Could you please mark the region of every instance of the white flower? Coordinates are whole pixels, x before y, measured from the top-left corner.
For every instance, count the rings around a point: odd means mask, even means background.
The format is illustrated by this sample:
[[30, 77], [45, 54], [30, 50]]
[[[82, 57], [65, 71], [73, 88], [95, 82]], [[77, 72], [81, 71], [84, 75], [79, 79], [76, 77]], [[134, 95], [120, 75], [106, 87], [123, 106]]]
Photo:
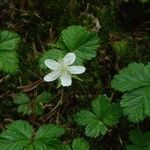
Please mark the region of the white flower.
[[62, 87], [63, 86], [70, 86], [72, 83], [71, 75], [74, 74], [80, 74], [84, 73], [86, 69], [85, 68], [84, 66], [69, 66], [75, 62], [76, 56], [74, 53], [68, 53], [65, 57], [57, 62], [57, 61], [51, 59], [47, 59], [45, 60], [45, 64], [48, 68], [52, 70], [52, 72], [48, 74], [44, 77], [44, 81], [49, 82], [56, 80], [58, 78], [60, 79]]

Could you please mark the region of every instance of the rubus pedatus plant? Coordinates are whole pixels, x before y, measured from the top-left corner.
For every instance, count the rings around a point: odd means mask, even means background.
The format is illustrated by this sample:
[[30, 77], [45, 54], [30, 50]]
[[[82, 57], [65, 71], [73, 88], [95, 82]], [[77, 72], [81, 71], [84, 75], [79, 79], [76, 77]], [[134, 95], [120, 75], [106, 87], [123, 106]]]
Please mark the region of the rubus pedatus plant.
[[[119, 92], [123, 93], [122, 99], [120, 100], [120, 104], [112, 101], [113, 99], [101, 94], [94, 99], [91, 103], [91, 109], [87, 108], [83, 108], [75, 112], [75, 115], [71, 116], [75, 123], [85, 127], [85, 138], [93, 139], [105, 136], [121, 122], [124, 116], [128, 116], [128, 120], [132, 123], [139, 123], [150, 116], [150, 64], [145, 65], [141, 63], [131, 63], [129, 66], [119, 71], [119, 74], [115, 75], [112, 81], [112, 88]], [[67, 87], [72, 85], [72, 78], [80, 79], [75, 75], [83, 73], [87, 70], [83, 66], [86, 62], [96, 57], [96, 51], [100, 45], [99, 42], [100, 40], [97, 33], [89, 31], [84, 27], [73, 25], [62, 31], [61, 34], [56, 43], [48, 45], [48, 50], [42, 54], [39, 59], [39, 67], [41, 68], [42, 76], [46, 82], [51, 82], [58, 78], [61, 86]], [[77, 138], [73, 138], [74, 140], [65, 141], [65, 130], [68, 130], [67, 125], [63, 124], [61, 125], [48, 123], [43, 126], [41, 122], [39, 126], [32, 126], [27, 122], [22, 120], [18, 120], [12, 122], [0, 135], [0, 150], [90, 150], [90, 140], [84, 140], [79, 132]], [[17, 54], [17, 49], [20, 43], [20, 38], [18, 34], [8, 31], [0, 31], [0, 71], [12, 74], [16, 73], [19, 68]], [[49, 91], [40, 94], [32, 100], [24, 93], [15, 94], [14, 101], [18, 106], [18, 112], [29, 116], [33, 113], [41, 117], [44, 113], [44, 105], [52, 102], [52, 95]], [[149, 141], [150, 136], [149, 132], [141, 133], [141, 131], [135, 130], [131, 132], [129, 138], [132, 144], [126, 144], [125, 149], [130, 150], [147, 150], [150, 148]], [[123, 39], [120, 43], [115, 43], [113, 48], [119, 56], [125, 55], [126, 49], [128, 45]], [[63, 105], [63, 93], [61, 99], [56, 106], [55, 109], [57, 109], [58, 105]], [[47, 67], [53, 71], [44, 77], [44, 76], [48, 71]], [[80, 126], [77, 126], [77, 132]], [[75, 66], [71, 66], [74, 62]], [[122, 110], [124, 115], [122, 117]]]

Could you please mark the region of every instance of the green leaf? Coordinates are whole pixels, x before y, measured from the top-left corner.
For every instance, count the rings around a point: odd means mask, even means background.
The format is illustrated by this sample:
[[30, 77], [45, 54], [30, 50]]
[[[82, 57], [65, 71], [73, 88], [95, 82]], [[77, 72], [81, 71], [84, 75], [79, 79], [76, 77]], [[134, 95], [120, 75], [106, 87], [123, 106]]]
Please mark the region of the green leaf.
[[14, 99], [14, 103], [19, 104], [17, 105], [22, 104], [29, 104], [30, 103], [30, 99], [29, 98], [26, 94], [22, 93], [19, 93], [15, 95], [13, 99]]
[[149, 143], [150, 139], [150, 132], [148, 132], [142, 133], [142, 132], [138, 130], [134, 130], [130, 132], [130, 138], [129, 136], [131, 143], [132, 141], [133, 145], [127, 145], [127, 150], [148, 150], [150, 147], [150, 141]]
[[118, 123], [118, 118], [120, 117], [121, 111], [120, 106], [118, 104], [112, 103], [111, 105], [110, 100], [106, 95], [100, 95], [96, 100], [92, 102], [92, 109], [93, 111], [102, 122], [108, 126], [112, 126]]
[[140, 63], [139, 64], [137, 63], [132, 63], [130, 64], [129, 65], [129, 66], [119, 71], [119, 74], [115, 75], [114, 79], [112, 81], [112, 87], [116, 90], [120, 91], [121, 92], [125, 92], [130, 91], [137, 88], [141, 87], [150, 86], [150, 64], [146, 66], [144, 64]]
[[88, 60], [96, 56], [96, 51], [99, 46], [99, 39], [96, 33], [87, 31], [86, 28], [79, 26], [71, 26], [66, 29], [62, 31], [62, 39], [64, 43], [67, 48], [68, 51], [71, 51], [76, 53], [78, 57], [82, 58], [84, 60]]
[[135, 122], [139, 122], [144, 120], [146, 116], [150, 116], [150, 88], [141, 88], [143, 89], [138, 89], [125, 94], [124, 94], [122, 98], [123, 98], [121, 102], [121, 106], [123, 107], [124, 114], [127, 115], [128, 115], [130, 121]]
[[14, 122], [10, 125], [9, 125], [8, 129], [2, 132], [0, 136], [0, 150], [22, 150], [25, 146], [29, 144], [32, 136], [32, 126], [27, 123], [28, 122], [22, 121], [16, 121]]
[[80, 138], [76, 139], [74, 139], [72, 145], [72, 150], [89, 150], [89, 145], [84, 139]]
[[11, 73], [12, 74], [17, 72], [19, 67], [18, 65], [19, 61], [17, 57], [17, 53], [14, 51], [1, 51], [0, 49], [0, 71], [3, 71], [7, 73]]
[[24, 115], [28, 115], [32, 114], [32, 112], [31, 105], [29, 104], [21, 104], [23, 105], [19, 105], [18, 108], [18, 112], [23, 114]]
[[19, 43], [20, 43], [20, 39], [19, 35], [13, 32], [9, 31], [0, 31], [0, 51], [9, 51], [13, 50], [17, 48]]
[[73, 52], [77, 55], [76, 64], [84, 64], [82, 63], [86, 60], [90, 60], [90, 59], [95, 57], [96, 55], [96, 51], [99, 46], [99, 39], [97, 34], [93, 32], [88, 31], [85, 27], [77, 26], [75, 26], [73, 25], [62, 31], [61, 35], [56, 43], [57, 44], [53, 44], [53, 49], [49, 50], [43, 54], [39, 61], [41, 69], [42, 68], [46, 68], [44, 63], [45, 59], [50, 59], [59, 60], [59, 59], [64, 57], [68, 52]]
[[86, 127], [86, 131], [85, 132], [87, 136], [92, 137], [98, 137], [100, 134], [105, 135], [107, 131], [107, 129], [106, 125], [102, 122], [98, 120], [91, 120], [91, 121]]
[[85, 110], [80, 110], [79, 113], [78, 111], [74, 117], [75, 121], [80, 125], [86, 125], [90, 123], [92, 119], [96, 119], [96, 115], [89, 111]]
[[38, 116], [39, 115], [43, 114], [43, 110], [42, 105], [47, 103], [52, 100], [52, 95], [51, 94], [47, 92], [44, 92], [38, 96], [35, 100], [36, 107], [35, 112]]
[[29, 97], [25, 94], [23, 93], [19, 93], [15, 95], [13, 99], [14, 99], [14, 103], [20, 105], [18, 107], [18, 111], [19, 113], [23, 113], [24, 115], [28, 114], [26, 115], [30, 115], [32, 112], [30, 101]]
[[40, 127], [36, 133], [34, 131], [31, 125], [24, 121], [16, 121], [9, 125], [9, 126], [7, 130], [3, 131], [0, 135], [0, 150], [56, 150], [56, 147], [61, 144], [57, 137], [60, 137], [63, 133], [64, 135], [64, 130], [63, 128], [56, 125], [51, 124], [49, 125], [44, 125]]
[[64, 129], [63, 128], [53, 124], [48, 124], [50, 125], [44, 125], [40, 127], [36, 134], [35, 139], [36, 140], [47, 140], [60, 137], [60, 136], [64, 134]]
[[99, 95], [97, 99], [92, 102], [92, 112], [86, 110], [82, 110], [76, 113], [75, 117], [74, 118], [77, 124], [78, 123], [80, 125], [86, 126], [85, 132], [87, 136], [92, 137], [97, 137], [102, 134], [104, 136], [108, 129], [108, 127], [112, 127], [112, 126], [117, 124], [121, 113], [120, 107], [119, 105], [114, 103], [110, 103], [110, 99], [105, 95]]
[[7, 73], [12, 73], [12, 74], [17, 72], [18, 70], [18, 61], [19, 63], [17, 56], [16, 50], [20, 42], [20, 36], [15, 33], [8, 31], [0, 31], [0, 71], [3, 71]]
[[149, 64], [145, 66], [145, 65], [141, 63], [137, 64], [138, 63], [132, 63], [127, 67], [121, 70], [118, 75], [117, 74], [112, 82], [112, 87], [121, 92], [126, 92], [122, 97], [121, 106], [123, 109], [124, 114], [127, 115], [130, 121], [136, 123], [134, 122], [139, 122], [144, 120], [147, 116], [150, 116], [150, 92], [149, 94], [150, 88], [150, 64]]

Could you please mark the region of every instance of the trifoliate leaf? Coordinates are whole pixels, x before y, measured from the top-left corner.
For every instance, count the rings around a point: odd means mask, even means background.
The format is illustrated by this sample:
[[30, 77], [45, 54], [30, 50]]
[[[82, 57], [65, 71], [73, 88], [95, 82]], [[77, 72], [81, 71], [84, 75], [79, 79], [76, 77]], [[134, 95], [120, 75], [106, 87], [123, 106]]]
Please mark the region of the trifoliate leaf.
[[136, 130], [134, 130], [130, 132], [130, 137], [129, 137], [131, 142], [134, 144], [130, 145], [127, 145], [127, 150], [149, 150], [150, 146], [150, 132], [141, 133], [143, 132]]
[[92, 102], [92, 110], [93, 112], [88, 111], [84, 110], [82, 110], [76, 113], [75, 117], [74, 117], [76, 122], [80, 125], [86, 126], [85, 132], [87, 136], [94, 137], [98, 137], [99, 135], [103, 135], [107, 132], [108, 128], [108, 127], [112, 127], [112, 126], [117, 124], [120, 116], [121, 110], [120, 112], [120, 107], [119, 105], [114, 103], [110, 103], [109, 98], [105, 95], [100, 95], [97, 99]]
[[37, 132], [35, 133], [31, 125], [24, 121], [16, 121], [10, 125], [9, 126], [7, 130], [3, 131], [0, 135], [0, 150], [56, 150], [57, 146], [61, 144], [61, 143], [58, 139], [58, 137], [62, 135], [64, 133], [64, 129], [63, 128], [56, 125], [51, 124], [49, 125], [45, 125], [41, 126]]
[[110, 100], [106, 95], [100, 95], [96, 100], [92, 102], [92, 109], [93, 111], [102, 122], [108, 126], [112, 126], [118, 123], [118, 118], [120, 117], [121, 111], [120, 106], [118, 104], [112, 103], [111, 105]]
[[15, 33], [8, 31], [0, 31], [0, 71], [3, 71], [7, 73], [16, 73], [18, 70], [18, 60], [17, 56], [16, 49], [18, 46], [20, 42], [20, 36]]
[[136, 123], [134, 122], [139, 122], [143, 120], [148, 116], [150, 116], [150, 92], [149, 94], [150, 88], [150, 64], [149, 64], [145, 66], [145, 65], [141, 63], [137, 64], [138, 63], [133, 63], [126, 67], [126, 68], [121, 70], [118, 75], [115, 76], [112, 82], [112, 87], [121, 92], [126, 92], [123, 96], [122, 98], [121, 105], [123, 107], [123, 111], [125, 115], [127, 115], [130, 121]]
[[10, 125], [9, 126], [7, 130], [3, 131], [0, 135], [0, 150], [22, 150], [25, 146], [29, 144], [32, 137], [32, 126], [27, 123], [28, 122], [22, 121], [17, 121], [15, 122]]
[[84, 139], [80, 138], [76, 139], [74, 139], [72, 145], [72, 150], [89, 150], [89, 145]]
[[119, 71], [119, 74], [115, 75], [114, 79], [112, 81], [112, 87], [117, 90], [121, 92], [125, 92], [130, 91], [137, 88], [146, 86], [150, 86], [150, 65], [145, 66], [145, 65], [141, 63], [137, 64], [139, 63], [133, 63], [129, 64], [129, 66]]

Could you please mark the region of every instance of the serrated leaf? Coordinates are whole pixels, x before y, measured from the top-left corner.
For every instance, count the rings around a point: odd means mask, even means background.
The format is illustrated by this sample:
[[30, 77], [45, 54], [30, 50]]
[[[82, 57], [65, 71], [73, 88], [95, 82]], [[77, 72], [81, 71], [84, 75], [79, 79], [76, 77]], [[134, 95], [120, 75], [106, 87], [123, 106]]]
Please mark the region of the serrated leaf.
[[87, 125], [85, 130], [87, 130], [85, 132], [87, 136], [92, 137], [98, 137], [100, 134], [105, 135], [106, 131], [107, 133], [107, 128], [104, 123], [98, 120], [91, 120], [91, 122]]
[[88, 31], [85, 27], [77, 26], [75, 26], [73, 25], [62, 31], [61, 35], [55, 45], [54, 43], [53, 46], [54, 48], [48, 51], [43, 54], [39, 61], [40, 63], [40, 67], [42, 68], [46, 68], [44, 63], [45, 59], [50, 59], [59, 60], [59, 59], [64, 57], [68, 52], [74, 52], [77, 56], [75, 63], [76, 64], [81, 65], [86, 60], [90, 60], [90, 59], [95, 57], [96, 55], [96, 51], [99, 46], [99, 39], [97, 34], [93, 32]]
[[129, 66], [119, 71], [119, 74], [115, 75], [114, 79], [112, 81], [112, 87], [117, 90], [121, 92], [125, 92], [130, 91], [137, 88], [146, 86], [150, 86], [150, 67], [149, 67], [150, 65], [145, 66], [145, 65], [141, 63], [137, 64], [139, 63], [132, 63], [128, 65]]
[[89, 145], [84, 139], [78, 138], [79, 139], [74, 139], [72, 145], [72, 150], [89, 150]]
[[19, 61], [17, 57], [17, 53], [14, 51], [1, 51], [0, 49], [0, 70], [6, 72], [6, 73], [10, 73], [12, 74], [17, 72], [19, 67], [18, 64]]
[[150, 64], [149, 64], [145, 66], [145, 65], [141, 63], [137, 64], [138, 63], [131, 63], [133, 64], [129, 64], [129, 66], [121, 70], [118, 75], [117, 74], [112, 82], [112, 87], [119, 91], [123, 92], [127, 92], [123, 95], [122, 99], [121, 104], [122, 108], [123, 106], [123, 111], [125, 115], [127, 115], [130, 121], [136, 123], [134, 122], [139, 122], [144, 120], [147, 116], [150, 116], [150, 92], [149, 94], [150, 88]]
[[86, 110], [82, 110], [76, 113], [75, 117], [75, 121], [80, 125], [86, 126], [86, 132], [85, 132], [87, 136], [93, 137], [97, 137], [102, 134], [103, 136], [107, 131], [108, 130], [107, 128], [117, 124], [121, 113], [120, 107], [118, 104], [114, 103], [110, 103], [110, 99], [105, 95], [99, 95], [97, 99], [92, 102], [92, 112]]
[[64, 133], [64, 129], [63, 128], [56, 125], [51, 124], [49, 125], [45, 125], [41, 126], [37, 132], [35, 133], [33, 130], [32, 126], [28, 123], [24, 121], [15, 121], [14, 123], [10, 124], [7, 130], [3, 131], [0, 135], [0, 150], [40, 150], [56, 150], [56, 147], [61, 144], [59, 140], [57, 138]]
[[15, 122], [10, 125], [9, 125], [8, 129], [2, 132], [0, 136], [0, 150], [15, 150], [13, 149], [18, 150], [22, 150], [28, 143], [29, 145], [32, 135], [32, 126], [27, 123], [28, 122], [22, 121], [15, 121]]
[[75, 53], [76, 53], [77, 57], [78, 57], [84, 60], [88, 60], [94, 57], [95, 57], [97, 48], [99, 47], [99, 39], [96, 33], [87, 31], [86, 28], [79, 26], [71, 26], [66, 29], [62, 31], [62, 36], [61, 36], [64, 43], [67, 48], [67, 51], [71, 51]]
[[77, 123], [81, 125], [86, 125], [91, 122], [92, 119], [96, 119], [96, 115], [89, 111], [85, 110], [80, 110], [82, 111], [77, 112], [74, 118]]
[[61, 136], [63, 133], [64, 135], [64, 129], [63, 128], [53, 124], [48, 124], [50, 125], [45, 125], [41, 126], [37, 132], [36, 133], [35, 140], [46, 139], [46, 140], [49, 139], [57, 138]]
[[145, 119], [146, 116], [150, 116], [150, 88], [141, 88], [143, 89], [138, 89], [128, 93], [124, 94], [122, 98], [123, 98], [121, 102], [121, 106], [123, 107], [124, 114], [127, 115], [128, 115], [130, 121], [135, 122], [139, 122]]
[[19, 43], [20, 43], [20, 39], [19, 35], [13, 32], [9, 31], [0, 31], [0, 51], [9, 51], [13, 50], [17, 48]]
[[92, 109], [93, 111], [99, 119], [100, 120], [105, 124], [108, 126], [112, 126], [118, 123], [118, 118], [120, 117], [121, 111], [120, 106], [118, 104], [112, 103], [111, 105], [110, 100], [106, 95], [100, 95], [96, 100], [92, 102]]
[[17, 57], [16, 48], [17, 48], [19, 43], [20, 43], [20, 39], [19, 35], [18, 35], [15, 33], [8, 31], [0, 31], [0, 71], [3, 71], [7, 73], [16, 73], [18, 70], [18, 62], [19, 62]]

